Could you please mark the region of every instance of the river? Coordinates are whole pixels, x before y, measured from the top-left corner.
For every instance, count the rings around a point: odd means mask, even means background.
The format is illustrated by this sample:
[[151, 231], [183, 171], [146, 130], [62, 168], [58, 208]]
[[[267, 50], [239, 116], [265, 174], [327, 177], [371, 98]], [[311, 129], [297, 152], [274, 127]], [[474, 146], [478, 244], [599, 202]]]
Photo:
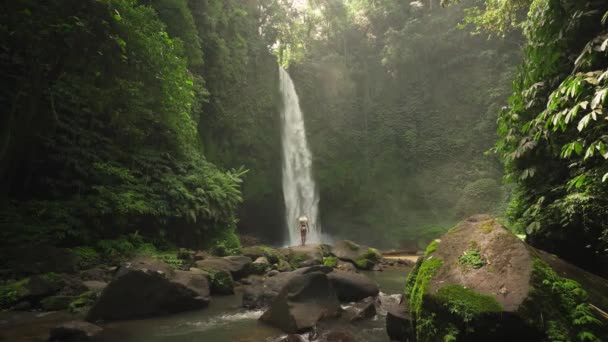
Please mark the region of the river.
[[[146, 319], [112, 322], [100, 325], [105, 329], [96, 341], [155, 342], [165, 341], [182, 342], [206, 341], [221, 342], [252, 342], [275, 341], [286, 335], [279, 330], [258, 321], [263, 312], [262, 310], [248, 310], [241, 308], [241, 295], [239, 293], [229, 296], [215, 296], [209, 307], [203, 310]], [[365, 272], [365, 274], [376, 281], [380, 285], [381, 291], [380, 297], [382, 304], [377, 315], [372, 319], [360, 322], [354, 325], [344, 319], [322, 322], [318, 329], [320, 334], [332, 330], [347, 330], [361, 341], [378, 342], [390, 341], [385, 331], [386, 308], [397, 301], [405, 283], [408, 269], [388, 269], [381, 272]], [[48, 313], [17, 313], [5, 312], [0, 315], [0, 341], [44, 341], [48, 336], [48, 329], [59, 322], [70, 318], [66, 312]], [[304, 340], [309, 341], [308, 334], [303, 334]], [[349, 304], [342, 304], [345, 309]]]

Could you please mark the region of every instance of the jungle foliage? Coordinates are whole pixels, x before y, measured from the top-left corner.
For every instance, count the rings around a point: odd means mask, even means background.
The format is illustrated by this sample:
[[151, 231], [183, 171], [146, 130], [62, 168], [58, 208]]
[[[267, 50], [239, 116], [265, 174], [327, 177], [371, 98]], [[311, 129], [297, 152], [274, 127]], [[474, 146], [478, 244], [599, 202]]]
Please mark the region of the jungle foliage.
[[[0, 68], [5, 80], [0, 88], [1, 117], [0, 174], [2, 194], [0, 210], [0, 229], [2, 244], [43, 243], [66, 245], [86, 244], [98, 239], [113, 238], [138, 231], [152, 239], [199, 247], [222, 244], [228, 249], [239, 246], [235, 235], [238, 205], [242, 202], [241, 183], [246, 170], [237, 165], [223, 165], [219, 168], [204, 157], [200, 135], [211, 121], [216, 122], [223, 112], [207, 110], [211, 106], [217, 106], [226, 93], [220, 88], [250, 67], [248, 50], [243, 40], [222, 37], [245, 19], [257, 26], [259, 14], [255, 4], [249, 12], [238, 2], [167, 0], [134, 1], [122, 0], [42, 2], [19, 0], [3, 4], [0, 16]], [[249, 109], [252, 116], [267, 108], [259, 106]], [[264, 57], [260, 50], [266, 43], [257, 43], [257, 54]], [[240, 27], [240, 33], [251, 27]], [[249, 80], [241, 75], [239, 81]]]
[[[601, 270], [608, 257], [608, 203], [605, 195], [608, 190], [608, 147], [607, 124], [604, 116], [608, 82], [608, 30], [606, 26], [608, 3], [600, 1], [536, 0], [517, 2], [523, 7], [516, 10], [504, 6], [501, 10], [504, 16], [520, 16], [517, 26], [522, 29], [526, 42], [524, 60], [514, 84], [514, 92], [509, 101], [509, 106], [500, 114], [498, 131], [500, 136], [495, 148], [505, 164], [508, 179], [517, 185], [506, 213], [514, 229], [528, 234], [528, 242], [596, 270]], [[478, 9], [472, 21], [484, 20], [494, 9], [489, 5], [484, 9]], [[490, 25], [483, 28], [496, 33], [497, 26]], [[527, 10], [527, 15], [521, 16], [521, 9]]]

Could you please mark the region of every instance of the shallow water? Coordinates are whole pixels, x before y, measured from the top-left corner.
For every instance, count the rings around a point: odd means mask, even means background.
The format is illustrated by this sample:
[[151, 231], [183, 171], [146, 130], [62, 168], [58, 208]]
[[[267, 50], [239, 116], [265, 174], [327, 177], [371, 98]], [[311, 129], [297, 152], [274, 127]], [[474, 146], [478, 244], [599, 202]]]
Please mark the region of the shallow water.
[[[114, 322], [100, 325], [105, 329], [96, 341], [155, 342], [165, 341], [186, 342], [194, 341], [233, 342], [244, 342], [275, 341], [286, 335], [282, 331], [257, 321], [262, 314], [262, 310], [253, 311], [241, 308], [241, 294], [229, 296], [214, 297], [209, 307], [203, 310], [183, 313], [155, 318]], [[365, 275], [373, 279], [380, 285], [381, 291], [380, 299], [382, 304], [377, 315], [372, 319], [353, 324], [343, 319], [324, 322], [318, 326], [319, 335], [331, 330], [347, 330], [357, 337], [359, 341], [380, 342], [389, 341], [385, 331], [386, 308], [392, 304], [398, 302], [409, 269], [392, 269], [381, 272], [365, 272]], [[58, 323], [67, 319], [67, 314], [63, 313], [44, 314], [40, 318], [33, 313], [13, 314], [12, 314], [13, 323], [5, 323], [3, 328], [0, 318], [0, 340], [13, 341], [43, 340], [48, 334], [48, 329]], [[309, 341], [308, 334], [303, 334], [304, 339]], [[344, 304], [342, 308], [347, 308], [350, 304]]]

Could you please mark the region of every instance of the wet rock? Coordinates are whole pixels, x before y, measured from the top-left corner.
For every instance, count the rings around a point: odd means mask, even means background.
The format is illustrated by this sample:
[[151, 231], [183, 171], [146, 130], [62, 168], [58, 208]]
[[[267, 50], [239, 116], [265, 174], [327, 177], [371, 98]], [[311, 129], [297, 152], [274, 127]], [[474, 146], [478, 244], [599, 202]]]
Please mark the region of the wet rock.
[[57, 296], [52, 296], [44, 298], [41, 302], [41, 306], [43, 310], [48, 311], [54, 311], [67, 309], [69, 305], [75, 298], [74, 296], [55, 295]]
[[103, 329], [96, 325], [82, 321], [71, 321], [59, 325], [50, 330], [50, 334], [49, 341], [54, 342], [66, 342], [87, 341], [91, 340], [96, 336], [101, 333]]
[[375, 249], [360, 245], [348, 240], [342, 240], [337, 242], [331, 249], [331, 253], [343, 261], [350, 261], [359, 269], [371, 270], [375, 264], [381, 260], [381, 254]]
[[302, 337], [300, 335], [294, 334], [288, 334], [288, 335], [281, 338], [276, 342], [306, 342], [306, 340]]
[[347, 272], [357, 272], [357, 269], [355, 265], [350, 262], [346, 261], [343, 261], [339, 260], [336, 268], [339, 270]]
[[345, 315], [349, 321], [354, 322], [372, 318], [377, 314], [376, 306], [379, 305], [377, 298], [372, 297], [368, 297], [362, 301], [357, 303], [346, 310], [347, 311]]
[[377, 284], [367, 277], [358, 273], [339, 271], [335, 271], [328, 274], [328, 278], [335, 289], [340, 301], [346, 301], [348, 302], [361, 300], [367, 297], [377, 296], [379, 292], [379, 288]]
[[339, 330], [335, 331], [331, 331], [325, 334], [321, 337], [320, 342], [356, 342], [357, 340], [353, 334], [348, 331], [344, 330]]
[[311, 328], [318, 322], [325, 318], [335, 317], [339, 315], [341, 310], [337, 296], [326, 274], [322, 272], [312, 272], [298, 275], [297, 275], [286, 284], [260, 319], [265, 322], [275, 326], [286, 332], [292, 333], [301, 332]]
[[101, 281], [92, 280], [88, 280], [83, 282], [83, 284], [89, 291], [100, 292], [108, 285], [108, 283]]
[[162, 262], [148, 257], [138, 257], [132, 261], [122, 266], [117, 272], [115, 277], [102, 292], [97, 300], [91, 308], [86, 318], [88, 321], [107, 320], [116, 320], [146, 317], [204, 308], [209, 304], [209, 284], [205, 275], [184, 271], [173, 271], [169, 266]]
[[403, 342], [415, 341], [415, 336], [412, 330], [411, 318], [408, 311], [406, 302], [387, 309], [386, 324], [386, 331], [391, 340]]
[[205, 270], [212, 270], [229, 272], [234, 280], [239, 280], [253, 273], [252, 262], [251, 258], [244, 256], [228, 256], [226, 257], [210, 257], [196, 262], [196, 267]]
[[300, 275], [312, 272], [319, 272], [328, 273], [332, 271], [332, 268], [320, 265], [309, 267], [301, 268], [291, 272], [283, 272], [279, 273], [274, 276], [265, 278], [256, 278], [257, 282], [252, 282], [250, 286], [245, 287], [243, 294], [243, 307], [250, 309], [257, 309], [269, 306], [271, 302], [278, 294], [285, 285], [293, 278]]

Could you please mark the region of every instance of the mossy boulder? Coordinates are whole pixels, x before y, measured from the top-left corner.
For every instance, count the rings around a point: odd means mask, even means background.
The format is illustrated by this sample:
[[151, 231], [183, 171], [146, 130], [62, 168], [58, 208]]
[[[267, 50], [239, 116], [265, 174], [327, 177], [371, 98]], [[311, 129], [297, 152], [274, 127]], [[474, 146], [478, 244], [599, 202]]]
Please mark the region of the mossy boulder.
[[404, 294], [411, 321], [412, 329], [401, 330], [416, 336], [398, 336], [400, 340], [414, 339], [420, 342], [431, 341], [514, 341], [599, 341], [605, 337], [598, 320], [594, 317], [585, 292], [577, 282], [560, 277], [536, 255], [534, 250], [487, 215], [476, 215], [464, 221], [440, 239], [430, 245], [424, 257], [419, 260], [407, 279]]
[[307, 267], [315, 265], [319, 265], [323, 263], [323, 258], [329, 256], [330, 256], [330, 248], [328, 245], [320, 244], [311, 244], [303, 246], [294, 246], [278, 250], [280, 255], [289, 262], [290, 265], [295, 269], [302, 267]]
[[279, 251], [271, 247], [267, 246], [251, 246], [247, 247], [243, 247], [241, 250], [241, 254], [245, 256], [249, 257], [253, 260], [259, 259], [257, 258], [262, 257], [267, 258], [268, 262], [272, 264], [277, 264], [282, 257]]
[[235, 281], [253, 274], [254, 270], [252, 266], [252, 258], [245, 256], [227, 256], [225, 257], [209, 257], [196, 262], [196, 268], [207, 270], [212, 270], [229, 272]]
[[349, 240], [342, 240], [335, 243], [335, 244], [331, 249], [331, 253], [340, 260], [347, 261], [353, 263], [358, 269], [369, 270], [371, 269], [381, 260], [382, 256], [376, 249], [357, 244]]
[[204, 308], [208, 305], [210, 300], [209, 296], [210, 292], [207, 278], [203, 274], [194, 272], [174, 270], [167, 264], [152, 257], [140, 256], [121, 266], [117, 271], [115, 277], [103, 290], [96, 301], [88, 312], [86, 319], [92, 322], [99, 320], [116, 320], [141, 318]]

